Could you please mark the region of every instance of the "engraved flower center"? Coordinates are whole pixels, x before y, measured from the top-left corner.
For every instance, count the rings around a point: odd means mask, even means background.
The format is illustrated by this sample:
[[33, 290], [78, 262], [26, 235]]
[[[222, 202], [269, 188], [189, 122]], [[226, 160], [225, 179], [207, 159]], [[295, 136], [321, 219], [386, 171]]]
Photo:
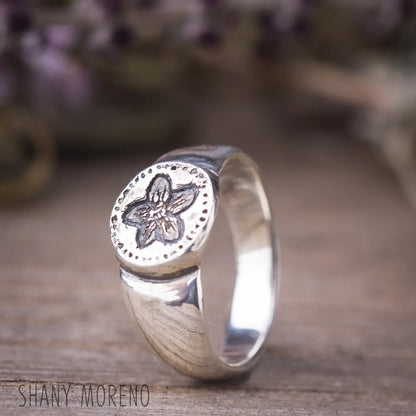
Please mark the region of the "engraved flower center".
[[167, 216], [167, 210], [164, 204], [163, 203], [159, 203], [155, 209], [150, 209], [149, 212], [149, 219], [154, 219], [158, 220], [162, 219]]

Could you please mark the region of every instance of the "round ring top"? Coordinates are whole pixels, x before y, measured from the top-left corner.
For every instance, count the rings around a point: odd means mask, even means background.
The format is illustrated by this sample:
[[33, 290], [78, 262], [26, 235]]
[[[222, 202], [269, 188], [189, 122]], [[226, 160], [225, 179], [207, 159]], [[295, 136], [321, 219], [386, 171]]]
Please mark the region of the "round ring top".
[[152, 266], [156, 266], [171, 262], [187, 253], [198, 250], [206, 238], [215, 216], [215, 199], [210, 177], [204, 170], [192, 164], [178, 161], [170, 161], [157, 163], [140, 172], [131, 180], [118, 197], [113, 208], [110, 221], [111, 239], [117, 256], [124, 266], [132, 270], [142, 271]]

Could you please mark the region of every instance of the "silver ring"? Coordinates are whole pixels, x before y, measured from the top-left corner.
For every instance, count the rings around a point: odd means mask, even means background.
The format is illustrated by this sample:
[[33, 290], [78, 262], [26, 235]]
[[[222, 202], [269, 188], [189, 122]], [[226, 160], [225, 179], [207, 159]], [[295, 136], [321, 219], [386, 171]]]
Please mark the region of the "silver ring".
[[[145, 337], [158, 355], [178, 371], [195, 378], [211, 380], [230, 378], [250, 371], [257, 361], [269, 332], [273, 318], [278, 285], [277, 248], [268, 201], [262, 185], [257, 166], [249, 157], [237, 149], [224, 146], [200, 146], [176, 150], [163, 155], [151, 166], [136, 175], [119, 195], [112, 210], [110, 222], [111, 238], [119, 262], [123, 296], [131, 313]], [[225, 209], [232, 233], [236, 257], [237, 273], [230, 314], [227, 322], [222, 352], [217, 355], [211, 346], [203, 303], [200, 263], [207, 238], [214, 223], [219, 202]]]

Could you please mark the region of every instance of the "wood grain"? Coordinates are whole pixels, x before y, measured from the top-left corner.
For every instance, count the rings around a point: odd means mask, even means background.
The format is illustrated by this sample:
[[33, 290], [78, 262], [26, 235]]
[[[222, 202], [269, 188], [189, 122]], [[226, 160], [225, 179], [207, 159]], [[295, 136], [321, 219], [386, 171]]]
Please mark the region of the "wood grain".
[[[158, 153], [120, 159], [63, 163], [48, 193], [36, 201], [0, 214], [0, 415], [31, 414], [35, 415], [150, 414], [183, 415], [241, 414], [306, 415], [416, 415], [416, 225], [415, 216], [393, 178], [364, 146], [337, 137], [290, 140], [251, 141], [241, 136], [236, 143], [254, 157], [261, 166], [278, 227], [281, 242], [282, 280], [279, 307], [264, 357], [250, 377], [236, 382], [203, 384], [178, 374], [154, 357], [128, 317], [120, 293], [117, 265], [110, 244], [107, 226], [113, 201], [120, 190], [136, 172], [152, 162]], [[204, 262], [206, 273], [204, 289], [213, 328], [218, 328], [232, 285], [232, 279], [226, 277], [233, 266], [229, 258], [229, 238], [225, 227], [219, 226], [209, 246]], [[150, 390], [150, 402], [146, 408], [79, 407], [82, 383], [94, 385], [147, 384]], [[67, 407], [18, 407], [23, 402], [17, 387], [31, 383], [49, 386], [58, 383], [72, 383], [75, 390]], [[243, 124], [239, 131], [244, 136]]]

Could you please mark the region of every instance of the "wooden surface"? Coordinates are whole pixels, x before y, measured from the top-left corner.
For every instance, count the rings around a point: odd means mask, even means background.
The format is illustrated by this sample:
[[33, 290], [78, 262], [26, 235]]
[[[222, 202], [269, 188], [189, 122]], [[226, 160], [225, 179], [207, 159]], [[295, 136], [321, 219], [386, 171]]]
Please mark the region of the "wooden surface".
[[[62, 163], [48, 193], [38, 200], [15, 209], [3, 210], [0, 215], [0, 415], [137, 414], [193, 415], [238, 414], [320, 415], [416, 415], [416, 225], [415, 216], [391, 175], [363, 145], [347, 139], [307, 137], [299, 141], [271, 139], [266, 142], [233, 140], [257, 160], [261, 166], [275, 216], [281, 242], [282, 278], [279, 306], [263, 359], [249, 378], [238, 382], [215, 384], [199, 383], [177, 373], [154, 357], [130, 320], [120, 295], [117, 263], [113, 255], [107, 226], [110, 209], [119, 191], [136, 172], [152, 162], [159, 152], [121, 159]], [[214, 328], [217, 324], [233, 282], [224, 273], [232, 266], [228, 257], [227, 236], [217, 229], [215, 244], [211, 243], [205, 261], [206, 270], [216, 275], [204, 274], [204, 289]], [[80, 388], [85, 383], [94, 385], [147, 384], [150, 390], [150, 402], [146, 408], [80, 407]], [[49, 387], [57, 383], [72, 383], [75, 392], [66, 408], [19, 407], [23, 400], [17, 387], [36, 383]], [[208, 131], [203, 139], [213, 141], [213, 134]], [[244, 123], [239, 132], [244, 136]]]

